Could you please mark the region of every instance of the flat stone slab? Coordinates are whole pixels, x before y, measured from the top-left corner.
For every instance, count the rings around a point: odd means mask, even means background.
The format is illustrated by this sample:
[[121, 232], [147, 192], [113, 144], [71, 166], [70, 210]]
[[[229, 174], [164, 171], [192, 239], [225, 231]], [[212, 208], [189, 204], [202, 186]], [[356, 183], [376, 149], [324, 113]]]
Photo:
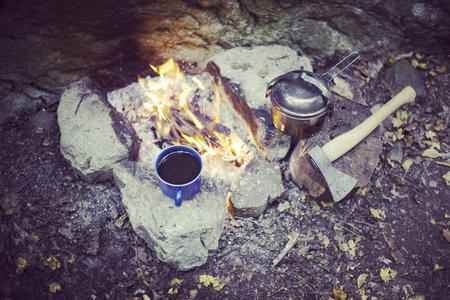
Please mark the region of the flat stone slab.
[[141, 162], [124, 162], [114, 168], [115, 183], [120, 189], [122, 200], [126, 208], [132, 225], [137, 234], [143, 238], [156, 253], [158, 258], [179, 270], [188, 270], [204, 264], [207, 260], [209, 250], [214, 250], [218, 248], [218, 241], [222, 233], [226, 210], [226, 199], [230, 183], [217, 178], [213, 178], [202, 175], [202, 184], [198, 193], [190, 199], [185, 199], [180, 207], [175, 206], [174, 200], [167, 197], [160, 190], [154, 168]]
[[100, 182], [112, 179], [112, 170], [115, 164], [127, 160], [136, 160], [139, 152], [139, 140], [134, 130], [129, 122], [109, 104], [106, 98], [106, 93], [87, 77], [83, 77], [80, 81], [70, 84], [61, 96], [57, 114], [61, 135], [60, 148], [63, 155], [69, 162], [81, 178], [89, 182]]
[[271, 163], [264, 160], [253, 160], [246, 168], [240, 179], [238, 187], [232, 194], [231, 199], [234, 209], [235, 216], [248, 217], [258, 217], [263, 213], [268, 204], [278, 199], [282, 194], [284, 190], [282, 182], [280, 167], [277, 163]]

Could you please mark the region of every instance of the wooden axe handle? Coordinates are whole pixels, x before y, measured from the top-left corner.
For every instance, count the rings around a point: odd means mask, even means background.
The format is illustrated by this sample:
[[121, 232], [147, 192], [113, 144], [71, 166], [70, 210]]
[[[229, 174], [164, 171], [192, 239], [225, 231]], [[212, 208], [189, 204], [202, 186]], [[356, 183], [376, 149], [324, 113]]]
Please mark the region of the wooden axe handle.
[[416, 94], [413, 88], [409, 86], [407, 86], [399, 93], [363, 122], [351, 130], [335, 138], [323, 146], [322, 149], [327, 155], [331, 162], [334, 161], [346, 153], [354, 147], [366, 137], [393, 112], [403, 105], [414, 101]]

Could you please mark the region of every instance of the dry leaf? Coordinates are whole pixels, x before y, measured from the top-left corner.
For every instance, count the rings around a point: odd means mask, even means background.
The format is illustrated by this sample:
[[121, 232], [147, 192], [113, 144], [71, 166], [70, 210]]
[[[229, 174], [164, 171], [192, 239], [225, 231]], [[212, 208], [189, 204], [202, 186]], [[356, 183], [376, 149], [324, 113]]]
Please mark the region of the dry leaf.
[[172, 286], [178, 283], [181, 283], [180, 279], [176, 278], [175, 278], [171, 280], [170, 285]]
[[15, 263], [16, 265], [16, 272], [17, 274], [21, 274], [25, 268], [26, 268], [28, 264], [26, 260], [22, 258], [19, 257], [16, 261]]
[[437, 187], [437, 181], [433, 180], [432, 180], [429, 182], [429, 186], [435, 188]]
[[362, 288], [361, 287], [366, 279], [367, 279], [368, 275], [369, 274], [364, 273], [364, 274], [359, 275], [357, 279], [357, 282], [358, 288]]
[[405, 172], [408, 172], [409, 168], [413, 165], [413, 161], [410, 159], [408, 159], [404, 161], [402, 165], [403, 168]]
[[75, 263], [75, 257], [72, 255], [70, 259], [67, 260], [68, 263], [73, 264]]
[[394, 128], [398, 128], [402, 126], [404, 123], [398, 118], [393, 118], [393, 126]]
[[418, 53], [417, 52], [416, 57], [418, 60], [422, 60], [423, 59], [425, 55], [420, 53]]
[[347, 296], [347, 295], [343, 290], [342, 288], [335, 288], [337, 287], [333, 288], [333, 290], [334, 296], [336, 300], [345, 300]]
[[194, 289], [190, 291], [189, 296], [190, 299], [195, 299], [198, 295], [198, 290], [196, 289]]
[[440, 132], [444, 131], [446, 127], [445, 128], [445, 124], [443, 120], [438, 120], [435, 127], [433, 128], [437, 131]]
[[323, 247], [326, 248], [329, 246], [330, 242], [329, 238], [325, 235], [324, 236], [321, 243], [325, 246]]
[[450, 243], [450, 231], [448, 229], [444, 229], [443, 232], [444, 237], [447, 241], [448, 242]]
[[447, 185], [450, 185], [450, 171], [448, 172], [444, 175], [442, 176], [444, 179]]
[[442, 74], [443, 73], [447, 71], [447, 67], [445, 66], [443, 66], [435, 70], [437, 71], [437, 72]]
[[53, 270], [60, 268], [61, 264], [60, 263], [54, 256], [51, 256], [45, 260], [44, 260], [43, 264], [49, 267]]
[[38, 235], [34, 232], [32, 232], [28, 237], [30, 240], [36, 243], [39, 242], [40, 239]]
[[411, 62], [411, 64], [413, 68], [417, 68], [419, 65], [419, 63], [414, 57]]
[[173, 294], [177, 294], [178, 292], [177, 288], [171, 288], [168, 290], [168, 294], [173, 295]]
[[395, 278], [397, 274], [397, 272], [393, 270], [388, 267], [389, 268], [382, 268], [380, 271], [380, 276], [382, 280], [386, 283]]
[[430, 148], [428, 149], [423, 152], [422, 151], [422, 155], [423, 157], [432, 158], [437, 158], [441, 156], [441, 155], [437, 150], [433, 148]]
[[371, 214], [375, 219], [380, 220], [385, 220], [386, 218], [386, 212], [384, 211], [372, 208], [369, 209]]
[[431, 130], [428, 130], [425, 135], [428, 139], [433, 140], [433, 139], [436, 135], [436, 133]]
[[49, 291], [54, 294], [55, 292], [56, 294], [56, 292], [61, 290], [61, 286], [56, 282], [54, 282], [50, 284], [49, 287]]
[[285, 202], [279, 204], [277, 210], [280, 212], [282, 212], [290, 208], [290, 206], [291, 206], [289, 201], [285, 201]]
[[224, 284], [220, 284], [219, 279], [218, 277], [214, 277], [210, 275], [200, 275], [199, 278], [200, 283], [203, 283], [204, 285], [205, 286], [209, 286], [211, 283], [216, 291], [220, 291], [224, 286]]

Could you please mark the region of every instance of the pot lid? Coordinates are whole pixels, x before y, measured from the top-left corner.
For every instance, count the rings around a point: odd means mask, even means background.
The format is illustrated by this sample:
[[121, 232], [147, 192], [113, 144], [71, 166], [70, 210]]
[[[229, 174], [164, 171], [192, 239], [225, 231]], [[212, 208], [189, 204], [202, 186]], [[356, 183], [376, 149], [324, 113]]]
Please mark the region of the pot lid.
[[332, 96], [329, 88], [323, 79], [311, 72], [305, 71], [293, 71], [278, 77], [272, 81], [273, 85], [269, 84], [268, 90], [272, 103], [276, 108], [278, 110], [288, 115], [302, 118], [303, 117], [313, 117], [321, 114], [327, 110], [332, 104]]

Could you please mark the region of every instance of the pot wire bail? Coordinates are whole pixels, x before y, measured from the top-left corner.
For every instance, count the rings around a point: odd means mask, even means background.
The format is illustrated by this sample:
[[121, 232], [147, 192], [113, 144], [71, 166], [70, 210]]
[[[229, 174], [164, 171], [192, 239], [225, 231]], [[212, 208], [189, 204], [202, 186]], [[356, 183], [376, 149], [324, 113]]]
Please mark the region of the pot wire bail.
[[[348, 55], [334, 66], [326, 72], [321, 75], [321, 77], [329, 83], [335, 77], [341, 73], [358, 59], [360, 58], [360, 56], [358, 52], [354, 51]], [[347, 63], [342, 69], [338, 69], [340, 65], [344, 65], [347, 60], [351, 60], [351, 62]], [[326, 78], [326, 76], [329, 76], [329, 79]]]

